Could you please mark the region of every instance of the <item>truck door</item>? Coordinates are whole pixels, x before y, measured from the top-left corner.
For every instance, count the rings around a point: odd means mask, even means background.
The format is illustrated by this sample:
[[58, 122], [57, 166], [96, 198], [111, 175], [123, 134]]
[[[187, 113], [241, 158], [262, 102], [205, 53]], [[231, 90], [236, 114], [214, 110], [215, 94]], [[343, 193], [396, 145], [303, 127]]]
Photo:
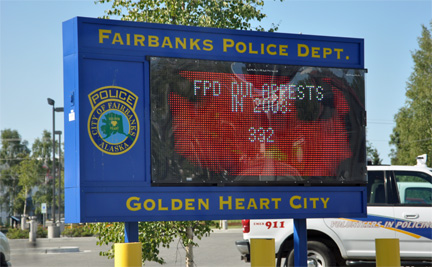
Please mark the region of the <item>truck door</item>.
[[386, 172], [382, 171], [368, 171], [368, 206], [367, 210], [368, 214], [368, 218], [351, 218], [329, 219], [325, 219], [326, 224], [338, 235], [349, 258], [375, 259], [375, 238], [395, 238], [395, 232], [388, 228], [394, 223], [394, 215], [393, 206], [391, 203], [390, 191], [387, 187], [387, 181]]
[[432, 188], [431, 177], [428, 173], [412, 171], [394, 171], [397, 184], [397, 188], [399, 192], [400, 204], [395, 206], [396, 230], [396, 236], [400, 241], [400, 249], [401, 257], [407, 258], [411, 257], [432, 259]]

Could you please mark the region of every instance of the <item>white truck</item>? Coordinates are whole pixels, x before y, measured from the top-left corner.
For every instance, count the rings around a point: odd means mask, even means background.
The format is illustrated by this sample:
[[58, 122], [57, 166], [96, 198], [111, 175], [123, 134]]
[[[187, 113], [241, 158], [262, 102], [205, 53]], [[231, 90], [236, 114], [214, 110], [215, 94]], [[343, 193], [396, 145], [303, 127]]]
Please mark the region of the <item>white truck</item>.
[[[426, 166], [426, 154], [418, 157], [416, 166], [368, 166], [367, 201], [368, 199], [367, 218], [341, 218], [307, 219], [308, 266], [320, 266], [375, 265], [375, 239], [382, 238], [399, 238], [401, 265], [432, 266], [432, 169]], [[271, 219], [267, 220], [243, 220], [243, 240], [236, 241], [237, 248], [242, 255], [242, 260], [250, 261], [250, 251], [249, 241], [253, 238], [274, 238], [277, 262], [277, 266], [293, 266], [294, 259], [293, 246], [293, 219]]]

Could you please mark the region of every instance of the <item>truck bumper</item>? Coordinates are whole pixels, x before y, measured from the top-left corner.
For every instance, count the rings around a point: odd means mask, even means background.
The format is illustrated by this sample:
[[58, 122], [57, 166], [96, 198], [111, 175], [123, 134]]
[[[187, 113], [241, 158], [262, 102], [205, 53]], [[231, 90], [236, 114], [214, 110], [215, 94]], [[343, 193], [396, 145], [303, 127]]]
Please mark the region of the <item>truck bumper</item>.
[[248, 240], [240, 240], [235, 242], [237, 248], [241, 255], [241, 260], [243, 260], [246, 262], [250, 262], [250, 245]]

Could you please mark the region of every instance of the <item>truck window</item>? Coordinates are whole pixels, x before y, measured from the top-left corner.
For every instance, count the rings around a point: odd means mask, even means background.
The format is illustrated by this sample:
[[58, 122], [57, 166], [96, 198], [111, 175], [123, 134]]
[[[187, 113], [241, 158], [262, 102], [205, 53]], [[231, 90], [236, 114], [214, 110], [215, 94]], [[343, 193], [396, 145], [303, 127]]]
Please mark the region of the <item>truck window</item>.
[[368, 204], [386, 204], [387, 202], [385, 186], [384, 179], [384, 172], [382, 171], [368, 171], [368, 184], [367, 188], [368, 200]]
[[402, 205], [432, 205], [432, 189], [431, 176], [427, 174], [419, 172], [395, 171], [395, 175], [399, 194], [400, 201]]

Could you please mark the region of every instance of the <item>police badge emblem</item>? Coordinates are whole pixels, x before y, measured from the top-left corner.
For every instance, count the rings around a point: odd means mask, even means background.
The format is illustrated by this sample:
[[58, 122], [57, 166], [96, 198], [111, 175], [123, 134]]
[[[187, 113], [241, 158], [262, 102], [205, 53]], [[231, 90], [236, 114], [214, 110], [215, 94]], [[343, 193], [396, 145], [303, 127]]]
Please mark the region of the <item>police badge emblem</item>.
[[130, 91], [124, 88], [116, 86], [107, 86], [96, 89], [88, 95], [92, 109], [88, 119], [88, 130], [89, 136], [93, 144], [101, 151], [107, 154], [114, 155], [119, 155], [124, 153], [131, 149], [135, 144], [138, 138], [139, 132], [139, 124], [138, 117], [135, 112], [135, 109], [138, 101], [138, 97]]

